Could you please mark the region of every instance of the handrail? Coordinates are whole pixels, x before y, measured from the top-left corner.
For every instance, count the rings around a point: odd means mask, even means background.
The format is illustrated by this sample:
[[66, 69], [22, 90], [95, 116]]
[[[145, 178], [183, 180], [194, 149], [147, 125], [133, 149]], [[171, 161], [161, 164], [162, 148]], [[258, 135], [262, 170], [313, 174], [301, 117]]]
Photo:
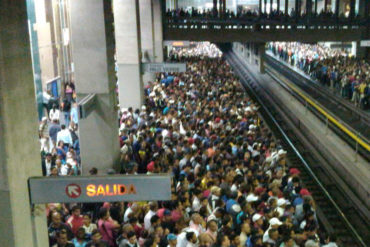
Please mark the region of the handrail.
[[[311, 169], [306, 161], [300, 153], [295, 147], [294, 145], [276, 120], [268, 109], [262, 101], [257, 102], [262, 106], [265, 111], [273, 122], [279, 131], [297, 156], [304, 165], [312, 177], [322, 190], [329, 200], [333, 205], [346, 224], [363, 247], [367, 246], [364, 242], [361, 237], [354, 228], [348, 220], [347, 218], [339, 207], [319, 180], [318, 178]], [[260, 99], [259, 98], [254, 91], [250, 86], [249, 83], [244, 83], [250, 90], [256, 98], [256, 99]], [[246, 69], [244, 69], [248, 71], [250, 76], [252, 77], [257, 81], [254, 77], [250, 72], [250, 71]]]
[[362, 139], [357, 136], [360, 136], [355, 134], [348, 128], [350, 128], [341, 123], [334, 117], [323, 109], [315, 102], [309, 98], [306, 94], [294, 86], [287, 82], [285, 84], [289, 87], [297, 94], [313, 107], [320, 113], [323, 115], [343, 132], [345, 133], [364, 148], [369, 152], [370, 152], [370, 146], [367, 141], [365, 137], [362, 136]]

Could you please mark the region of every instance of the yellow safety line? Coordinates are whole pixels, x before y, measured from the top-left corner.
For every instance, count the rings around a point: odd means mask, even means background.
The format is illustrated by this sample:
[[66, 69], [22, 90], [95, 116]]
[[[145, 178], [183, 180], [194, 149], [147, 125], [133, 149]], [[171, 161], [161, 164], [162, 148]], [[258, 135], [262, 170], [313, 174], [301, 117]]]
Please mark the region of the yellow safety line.
[[354, 140], [368, 151], [370, 151], [370, 146], [351, 131], [349, 129], [339, 122], [332, 116], [319, 106], [303, 93], [289, 82], [288, 83], [286, 78], [285, 82], [289, 87], [299, 95], [307, 102], [314, 107], [329, 120], [338, 127], [344, 132], [348, 135]]

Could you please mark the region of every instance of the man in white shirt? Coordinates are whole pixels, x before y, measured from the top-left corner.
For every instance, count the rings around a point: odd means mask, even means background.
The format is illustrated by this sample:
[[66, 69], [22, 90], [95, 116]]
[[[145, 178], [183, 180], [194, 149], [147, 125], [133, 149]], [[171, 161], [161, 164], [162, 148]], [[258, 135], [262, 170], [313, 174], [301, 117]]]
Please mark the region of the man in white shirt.
[[157, 203], [155, 202], [150, 202], [149, 205], [149, 210], [146, 214], [144, 218], [144, 226], [145, 230], [149, 230], [151, 226], [151, 222], [150, 221], [153, 215], [154, 216], [156, 214], [158, 207]]
[[66, 144], [73, 145], [72, 137], [70, 132], [66, 127], [65, 125], [61, 125], [61, 132], [60, 130], [57, 134], [57, 143], [58, 145], [59, 141], [63, 141], [66, 146]]

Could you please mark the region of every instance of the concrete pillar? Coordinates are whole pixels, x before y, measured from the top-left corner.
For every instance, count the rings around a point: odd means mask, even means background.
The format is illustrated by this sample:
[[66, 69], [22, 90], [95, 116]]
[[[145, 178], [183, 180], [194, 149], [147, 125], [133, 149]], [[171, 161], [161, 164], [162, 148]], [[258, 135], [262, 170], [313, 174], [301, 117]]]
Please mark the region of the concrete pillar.
[[264, 59], [265, 53], [265, 45], [264, 43], [260, 43], [257, 45], [258, 49], [258, 53], [257, 58], [258, 62], [259, 72], [263, 74], [265, 73]]
[[163, 62], [164, 55], [163, 54], [163, 35], [162, 14], [162, 8], [160, 0], [153, 0], [153, 10], [154, 30], [154, 61], [159, 63]]
[[27, 181], [29, 177], [42, 175], [41, 167], [40, 150], [38, 139], [38, 119], [36, 106], [32, 64], [30, 49], [30, 42], [28, 26], [26, 0], [2, 0], [0, 4], [0, 199], [0, 246], [17, 246], [44, 247], [49, 246], [48, 241], [45, 206], [36, 206], [33, 215], [30, 204]]
[[135, 109], [140, 108], [143, 103], [143, 84], [141, 76], [140, 59], [141, 50], [140, 47], [140, 29], [139, 6], [138, 0], [115, 0], [113, 3], [113, 8], [115, 23], [116, 51], [118, 69], [119, 95], [119, 103], [121, 108], [133, 107]]
[[96, 93], [96, 108], [87, 118], [79, 120], [79, 130], [82, 170], [82, 172], [85, 176], [92, 167], [96, 167], [103, 174], [109, 169], [116, 165], [119, 157], [118, 129], [117, 118], [113, 97], [114, 91], [111, 89], [108, 78], [107, 53], [105, 30], [103, 0], [75, 0], [70, 2], [72, 55], [73, 57], [75, 72], [74, 74], [78, 101], [90, 93]]
[[254, 43], [250, 42], [249, 45], [249, 55], [250, 53], [249, 61], [252, 65], [253, 64], [254, 54]]
[[[141, 62], [147, 63], [154, 62], [154, 20], [152, 4], [152, 0], [139, 0], [140, 18], [140, 23], [141, 49], [142, 53]], [[143, 82], [145, 86], [149, 81], [153, 82], [155, 78], [155, 73], [143, 72]]]

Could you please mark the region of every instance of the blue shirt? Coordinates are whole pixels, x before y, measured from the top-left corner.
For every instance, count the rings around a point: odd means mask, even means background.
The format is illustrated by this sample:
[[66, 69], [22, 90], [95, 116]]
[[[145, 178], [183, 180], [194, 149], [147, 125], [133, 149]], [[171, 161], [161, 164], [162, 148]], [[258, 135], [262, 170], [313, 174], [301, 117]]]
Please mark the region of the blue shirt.
[[230, 210], [233, 205], [237, 203], [236, 202], [234, 199], [229, 199], [226, 203], [226, 211], [229, 213]]
[[88, 244], [87, 243], [86, 241], [81, 242], [83, 243], [78, 242], [76, 238], [75, 237], [72, 241], [72, 243], [73, 243], [75, 247], [84, 247]]

